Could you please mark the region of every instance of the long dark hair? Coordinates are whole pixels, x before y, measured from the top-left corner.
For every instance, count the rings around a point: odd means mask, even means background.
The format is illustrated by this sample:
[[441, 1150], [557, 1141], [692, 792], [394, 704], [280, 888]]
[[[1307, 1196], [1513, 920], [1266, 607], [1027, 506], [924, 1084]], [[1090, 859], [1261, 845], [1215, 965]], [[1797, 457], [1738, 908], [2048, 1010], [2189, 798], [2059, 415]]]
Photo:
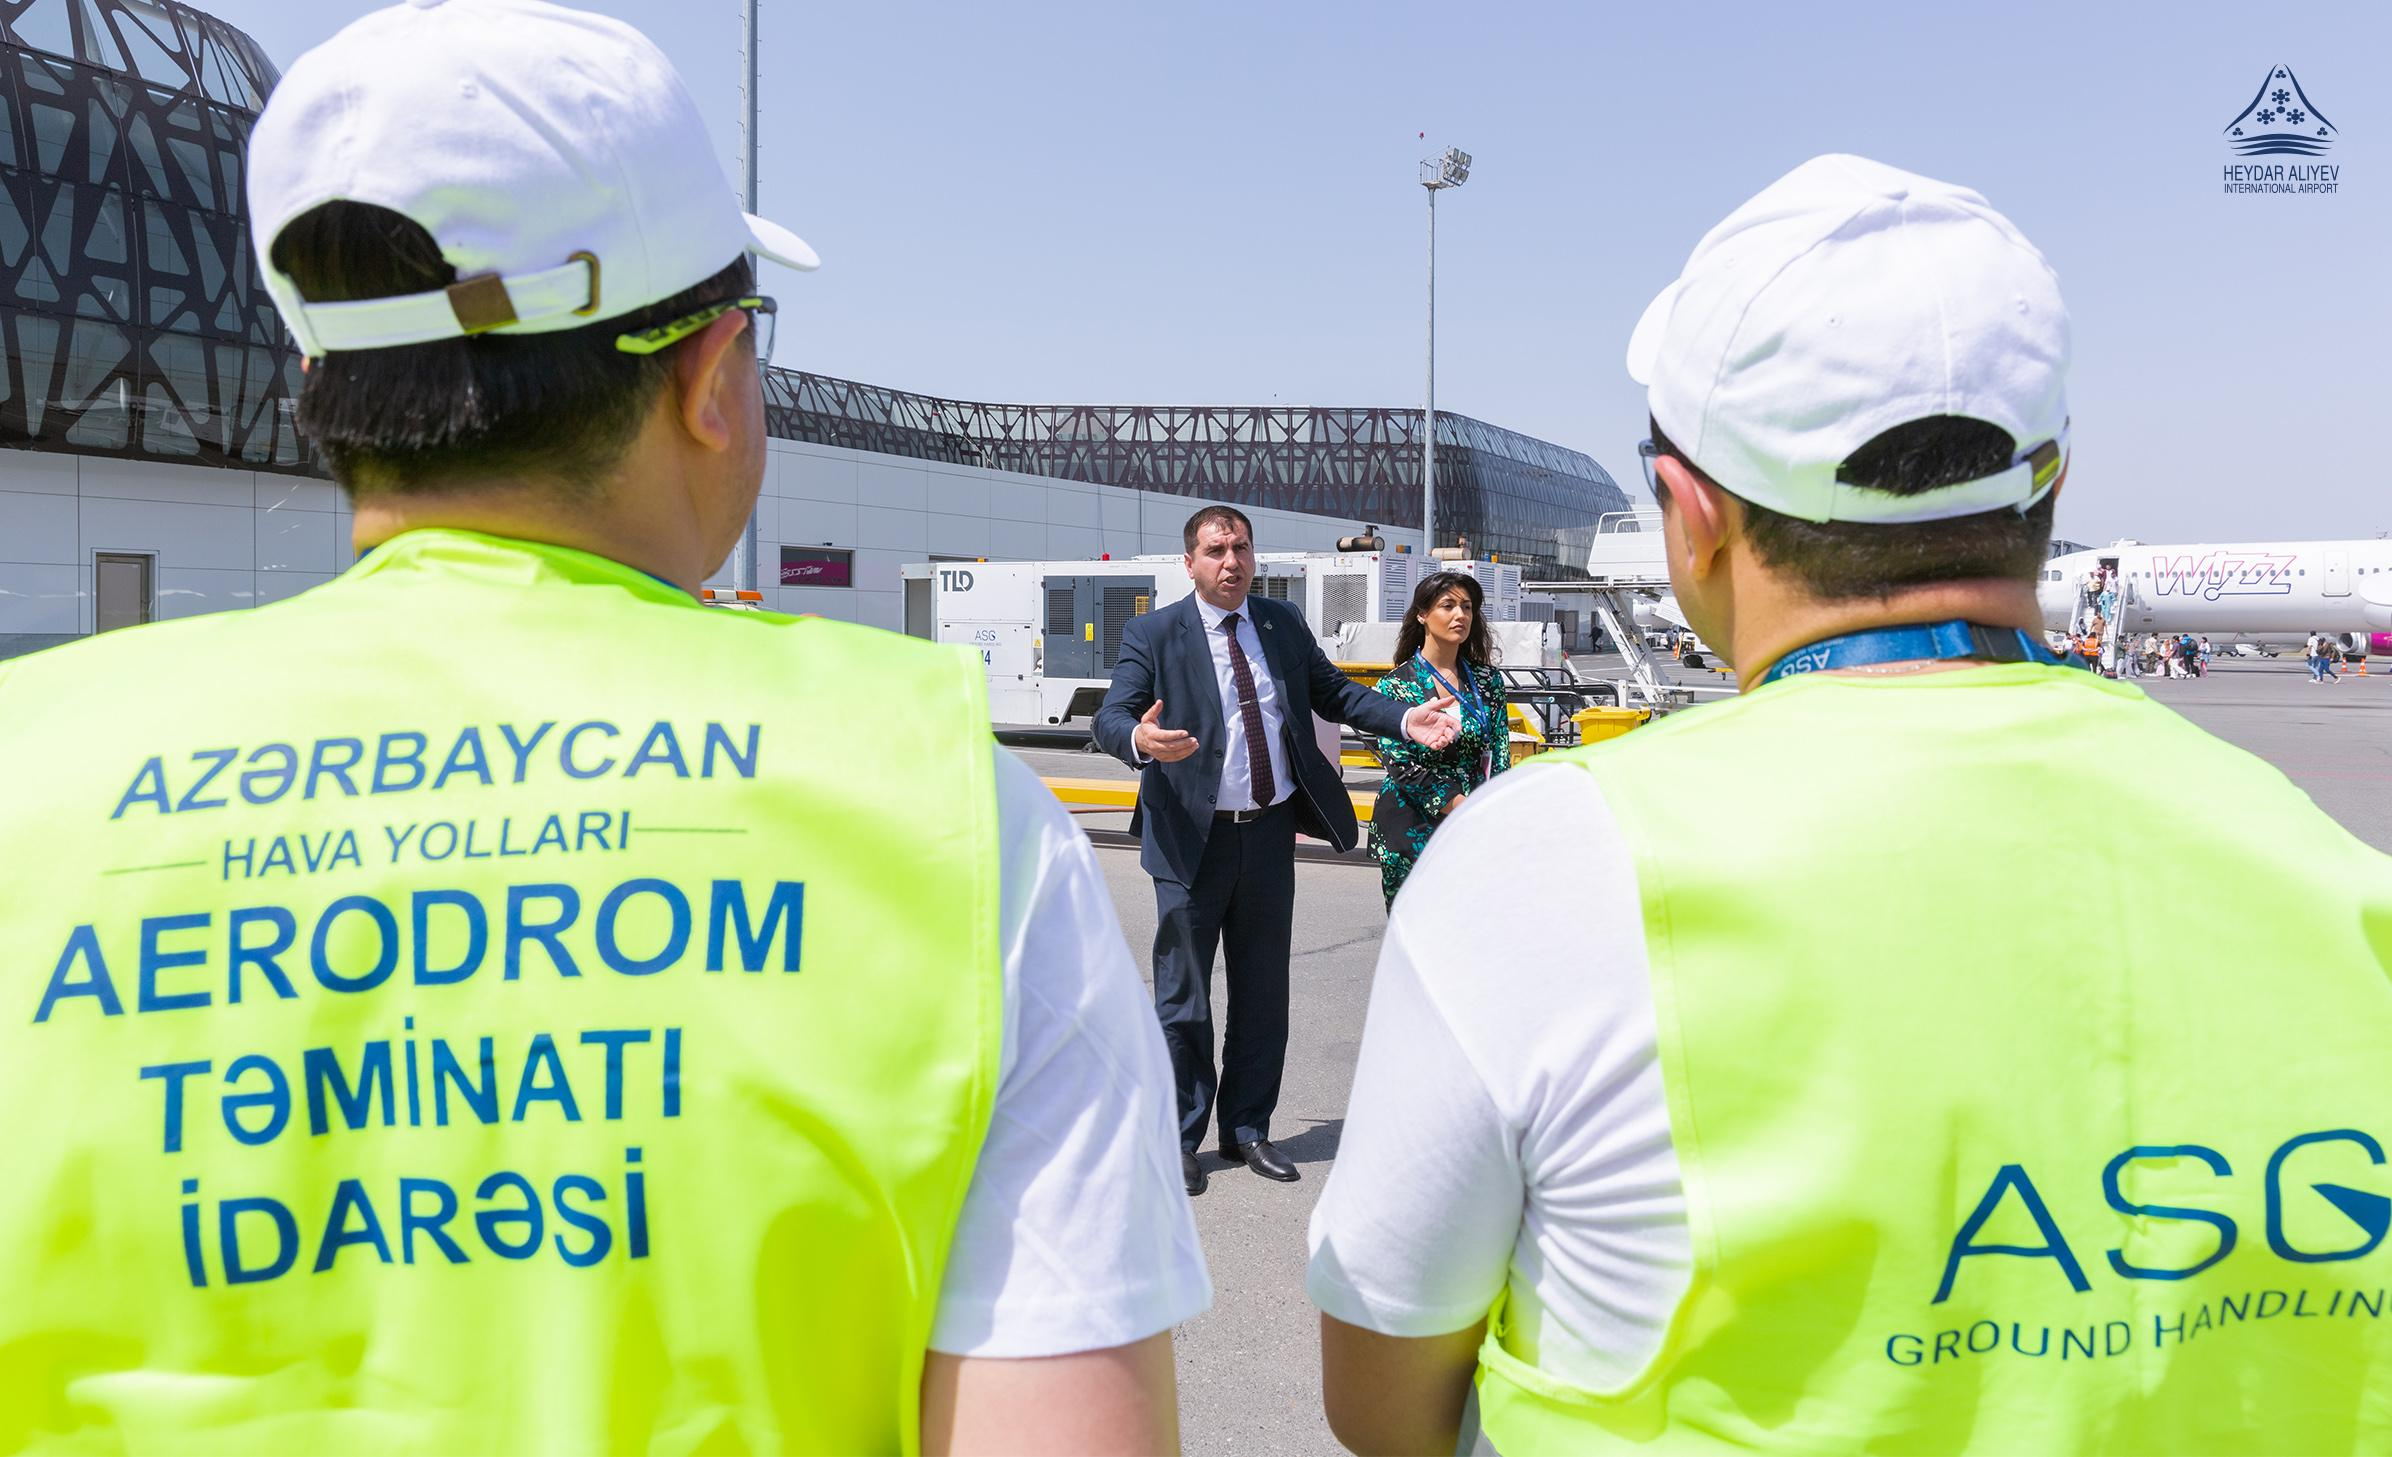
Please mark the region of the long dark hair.
[[1461, 664], [1485, 667], [1493, 662], [1492, 642], [1483, 608], [1483, 590], [1473, 575], [1462, 572], [1441, 569], [1420, 580], [1414, 591], [1394, 649], [1394, 663], [1400, 666], [1422, 650], [1426, 635], [1423, 617], [1447, 591], [1461, 590], [1471, 605], [1471, 627], [1457, 654]]

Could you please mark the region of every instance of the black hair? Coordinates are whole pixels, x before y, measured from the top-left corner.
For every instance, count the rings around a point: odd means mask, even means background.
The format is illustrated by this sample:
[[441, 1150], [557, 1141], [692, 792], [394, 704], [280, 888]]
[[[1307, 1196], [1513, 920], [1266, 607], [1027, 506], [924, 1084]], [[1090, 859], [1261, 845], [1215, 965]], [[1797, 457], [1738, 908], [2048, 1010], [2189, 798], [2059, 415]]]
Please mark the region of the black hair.
[[1218, 523], [1224, 526], [1233, 521], [1245, 530], [1251, 544], [1253, 537], [1251, 522], [1242, 512], [1231, 506], [1215, 504], [1202, 507], [1188, 518], [1183, 529], [1183, 541], [1185, 552], [1192, 557], [1199, 533], [1206, 524]]
[[[2048, 557], [2057, 492], [2022, 513], [2010, 507], [1945, 520], [1894, 524], [1847, 522], [1816, 523], [1779, 513], [1737, 496], [1745, 514], [1744, 530], [1758, 558], [1790, 576], [1811, 595], [1824, 600], [1884, 598], [1909, 588], [1947, 582], [1984, 579], [2037, 580]], [[1860, 447], [1838, 468], [1838, 481], [1903, 497], [1996, 473], [2012, 465], [2018, 445], [2009, 432], [1981, 419], [1947, 415], [1922, 418], [1887, 430]], [[1732, 496], [1737, 494], [1705, 473], [1669, 441], [1655, 421], [1650, 428], [1657, 452], [1672, 456], [1700, 478]]]
[[1473, 574], [1443, 569], [1429, 574], [1416, 585], [1399, 632], [1393, 656], [1395, 664], [1402, 664], [1421, 651], [1427, 635], [1423, 617], [1447, 592], [1458, 589], [1464, 592], [1472, 609], [1471, 629], [1456, 654], [1461, 663], [1486, 667], [1493, 662], [1492, 640], [1483, 609], [1483, 589]]
[[[670, 351], [641, 357], [614, 348], [617, 335], [660, 325], [753, 291], [754, 265], [744, 253], [706, 281], [653, 305], [570, 330], [529, 334], [490, 333], [390, 348], [332, 352], [311, 361], [298, 401], [297, 424], [323, 453], [336, 478], [356, 496], [404, 492], [476, 476], [523, 475], [586, 491], [605, 479], [631, 445], [670, 374]], [[399, 296], [442, 289], [458, 279], [428, 231], [398, 212], [357, 202], [330, 202], [295, 217], [272, 242], [271, 261], [311, 304]]]

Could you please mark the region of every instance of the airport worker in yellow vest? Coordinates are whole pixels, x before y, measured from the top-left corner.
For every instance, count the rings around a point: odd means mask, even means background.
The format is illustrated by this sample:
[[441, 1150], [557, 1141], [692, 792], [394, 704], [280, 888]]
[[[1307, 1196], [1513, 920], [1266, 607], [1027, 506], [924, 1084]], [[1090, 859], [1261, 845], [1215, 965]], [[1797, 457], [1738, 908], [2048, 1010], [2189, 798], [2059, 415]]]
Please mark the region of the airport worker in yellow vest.
[[[1736, 665], [1741, 694], [1506, 775], [1440, 830], [1392, 910], [1338, 1157], [1310, 1229], [1329, 1421], [1356, 1452], [2205, 1452], [2392, 1451], [2392, 1058], [2392, 860], [2354, 839], [2269, 765], [2043, 648], [2035, 591], [2068, 458], [2070, 325], [2052, 268], [1978, 193], [1848, 155], [1794, 168], [1712, 228], [1634, 330], [1628, 369], [1649, 391], [1649, 467], [1677, 597], [1695, 631]], [[2054, 916], [2038, 890], [2059, 869], [2100, 905], [2169, 907], [2159, 918]], [[1483, 907], [1520, 906], [1490, 948]]]
[[693, 101], [660, 52], [620, 22], [523, 0], [425, 0], [368, 15], [295, 63], [258, 121], [248, 159], [250, 210], [267, 283], [309, 363], [298, 419], [354, 499], [355, 567], [283, 603], [135, 629], [1, 664], [0, 1101], [12, 1121], [0, 1174], [0, 1450], [406, 1453], [1176, 1450], [1170, 1329], [1210, 1300], [1174, 1153], [1170, 1068], [1091, 851], [1035, 777], [989, 740], [980, 669], [966, 654], [843, 623], [706, 610], [692, 592], [725, 558], [759, 496], [767, 450], [761, 385], [772, 320], [751, 257], [813, 268], [804, 242], [739, 210]]

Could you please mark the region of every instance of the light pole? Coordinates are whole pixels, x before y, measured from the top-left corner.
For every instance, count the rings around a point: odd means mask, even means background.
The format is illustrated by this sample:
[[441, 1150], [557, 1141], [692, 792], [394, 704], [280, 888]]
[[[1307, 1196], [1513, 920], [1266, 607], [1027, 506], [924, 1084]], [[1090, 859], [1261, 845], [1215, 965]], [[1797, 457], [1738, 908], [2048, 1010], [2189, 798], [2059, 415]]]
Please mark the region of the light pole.
[[[758, 213], [757, 118], [758, 20], [759, 0], [744, 0], [744, 87], [741, 131], [744, 165], [743, 209], [750, 214]], [[760, 494], [757, 506], [752, 508], [733, 554], [732, 577], [735, 590], [750, 591], [758, 589], [758, 571]]]
[[1467, 180], [1472, 162], [1471, 155], [1451, 146], [1438, 157], [1421, 161], [1419, 178], [1428, 195], [1428, 267], [1427, 374], [1423, 439], [1423, 533], [1424, 555], [1434, 555], [1435, 455], [1434, 363], [1435, 273], [1435, 202], [1439, 190], [1460, 186]]

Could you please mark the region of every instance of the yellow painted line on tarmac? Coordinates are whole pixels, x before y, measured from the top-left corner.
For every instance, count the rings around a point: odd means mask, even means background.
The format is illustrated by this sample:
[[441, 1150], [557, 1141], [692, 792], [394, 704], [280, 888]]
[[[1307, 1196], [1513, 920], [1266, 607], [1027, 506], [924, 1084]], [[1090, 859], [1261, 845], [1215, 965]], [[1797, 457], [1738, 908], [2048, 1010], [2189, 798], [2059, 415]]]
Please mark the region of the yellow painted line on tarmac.
[[[1044, 783], [1066, 807], [1078, 810], [1128, 810], [1134, 807], [1137, 796], [1137, 784], [1135, 780], [1061, 776], [1044, 776]], [[1348, 790], [1358, 821], [1369, 823], [1375, 796]]]
[[1048, 776], [1043, 781], [1062, 803], [1069, 807], [1128, 810], [1134, 807], [1137, 796], [1137, 784], [1134, 780]]

